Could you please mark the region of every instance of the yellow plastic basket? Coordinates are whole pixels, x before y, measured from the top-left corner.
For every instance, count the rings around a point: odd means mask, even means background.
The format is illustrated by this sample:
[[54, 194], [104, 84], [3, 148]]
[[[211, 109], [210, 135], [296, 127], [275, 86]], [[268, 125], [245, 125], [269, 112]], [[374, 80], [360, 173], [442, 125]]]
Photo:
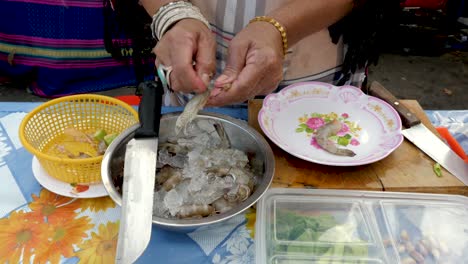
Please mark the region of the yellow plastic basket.
[[36, 156], [42, 166], [49, 175], [65, 182], [72, 183], [85, 183], [89, 184], [101, 182], [100, 168], [103, 156], [80, 159], [63, 158], [49, 155], [43, 152], [45, 146], [58, 136], [64, 133], [64, 129], [73, 127], [79, 130], [99, 129], [103, 129], [108, 133], [120, 133], [138, 122], [138, 114], [133, 108], [124, 102], [114, 98], [106, 96], [89, 94], [67, 96], [52, 100], [39, 106], [24, 117], [19, 129], [19, 134], [21, 142], [27, 150]]

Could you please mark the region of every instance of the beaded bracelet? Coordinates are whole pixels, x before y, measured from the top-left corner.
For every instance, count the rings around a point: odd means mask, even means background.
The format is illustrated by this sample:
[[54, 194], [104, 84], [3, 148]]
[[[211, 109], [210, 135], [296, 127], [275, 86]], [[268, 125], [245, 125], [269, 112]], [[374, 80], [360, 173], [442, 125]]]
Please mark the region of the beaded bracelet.
[[261, 21], [263, 22], [267, 22], [271, 24], [276, 27], [276, 28], [279, 32], [281, 34], [283, 46], [283, 55], [285, 56], [287, 52], [288, 46], [288, 42], [287, 37], [286, 30], [278, 21], [273, 18], [266, 16], [258, 16], [250, 20], [249, 24], [255, 22]]

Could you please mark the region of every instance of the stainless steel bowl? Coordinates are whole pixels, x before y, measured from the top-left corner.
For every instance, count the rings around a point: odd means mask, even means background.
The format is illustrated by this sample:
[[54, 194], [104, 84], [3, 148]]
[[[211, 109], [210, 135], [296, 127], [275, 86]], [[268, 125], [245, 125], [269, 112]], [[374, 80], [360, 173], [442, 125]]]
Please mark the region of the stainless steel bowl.
[[[199, 112], [198, 118], [214, 119], [222, 123], [229, 137], [232, 146], [247, 153], [254, 153], [256, 159], [263, 162], [264, 173], [258, 179], [253, 193], [248, 199], [241, 203], [231, 210], [224, 213], [199, 219], [170, 219], [157, 217], [153, 216], [153, 223], [163, 228], [178, 231], [189, 231], [198, 227], [216, 224], [224, 221], [244, 211], [256, 203], [267, 190], [271, 184], [274, 174], [275, 162], [272, 150], [264, 138], [244, 121], [235, 119], [225, 115], [215, 113]], [[111, 159], [124, 156], [126, 143], [133, 137], [138, 124], [122, 132], [112, 143], [108, 148], [104, 155], [101, 168], [102, 180], [105, 187], [111, 198], [120, 206], [122, 202], [122, 196], [117, 190], [112, 177]], [[180, 112], [167, 114], [162, 116], [160, 127], [159, 142], [165, 142], [168, 136], [173, 135], [176, 120]], [[159, 206], [155, 203], [154, 206]]]

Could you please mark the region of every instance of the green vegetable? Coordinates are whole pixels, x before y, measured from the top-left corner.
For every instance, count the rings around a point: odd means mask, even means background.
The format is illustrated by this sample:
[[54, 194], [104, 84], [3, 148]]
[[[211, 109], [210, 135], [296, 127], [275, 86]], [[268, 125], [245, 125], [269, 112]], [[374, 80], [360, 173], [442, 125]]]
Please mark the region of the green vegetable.
[[435, 163], [433, 167], [434, 173], [435, 171], [436, 176], [441, 177], [442, 177], [442, 171], [441, 167], [439, 163]]
[[112, 142], [118, 135], [117, 133], [112, 133], [114, 134], [109, 134], [105, 136], [104, 137], [104, 141], [108, 147]]
[[98, 132], [97, 130], [93, 137], [95, 140], [100, 141], [104, 140], [104, 138], [107, 134], [103, 129], [99, 129]]
[[276, 251], [283, 252], [290, 254], [296, 254], [300, 253], [318, 257], [316, 263], [322, 264], [337, 263], [359, 263], [349, 259], [341, 261], [340, 257], [348, 258], [349, 256], [367, 258], [368, 256], [368, 247], [360, 243], [364, 241], [361, 241], [354, 236], [357, 227], [351, 223], [347, 223], [339, 226], [335, 219], [332, 215], [324, 214], [316, 216], [307, 216], [284, 210], [278, 210], [276, 213], [276, 239], [288, 242], [306, 242], [304, 243], [288, 243], [289, 245], [285, 243], [276, 247]]
[[349, 139], [348, 139], [345, 137], [339, 137], [337, 142], [339, 145], [346, 146], [349, 144]]

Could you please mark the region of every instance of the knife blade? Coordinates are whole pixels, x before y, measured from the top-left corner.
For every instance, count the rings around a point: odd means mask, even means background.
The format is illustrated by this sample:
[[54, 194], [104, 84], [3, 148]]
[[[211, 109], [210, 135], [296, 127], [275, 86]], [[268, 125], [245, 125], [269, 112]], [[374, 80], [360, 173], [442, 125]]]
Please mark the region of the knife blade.
[[389, 91], [378, 82], [374, 81], [368, 89], [368, 94], [381, 99], [390, 104], [398, 113], [402, 119], [402, 123], [405, 128], [401, 131], [405, 138], [411, 142], [448, 171], [456, 177], [463, 183], [468, 186], [468, 164], [462, 159], [448, 146], [425, 126], [421, 122], [414, 113], [413, 113], [406, 107]]
[[123, 188], [121, 212], [121, 219], [117, 246], [116, 259], [116, 263], [121, 263], [125, 264], [135, 262], [145, 250], [149, 242], [151, 237], [153, 202], [156, 168], [158, 145], [159, 126], [160, 122], [162, 97], [163, 89], [158, 83], [152, 81], [140, 84], [143, 93], [139, 108], [139, 114], [140, 126], [135, 132], [134, 138], [127, 143], [125, 155]]

